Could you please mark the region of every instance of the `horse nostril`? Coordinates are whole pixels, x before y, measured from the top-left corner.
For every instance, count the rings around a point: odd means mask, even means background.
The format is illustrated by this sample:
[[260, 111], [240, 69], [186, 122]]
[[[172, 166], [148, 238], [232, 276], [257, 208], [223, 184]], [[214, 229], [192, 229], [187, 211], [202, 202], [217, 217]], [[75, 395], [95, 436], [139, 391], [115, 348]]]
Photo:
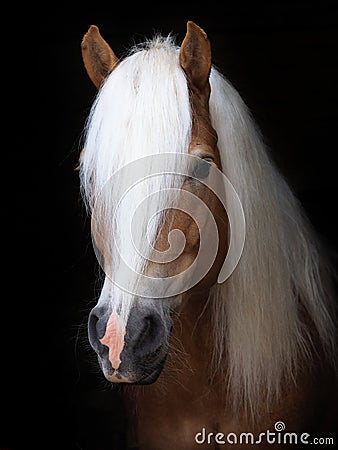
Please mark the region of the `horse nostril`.
[[133, 352], [138, 356], [144, 356], [149, 353], [153, 353], [159, 346], [163, 344], [164, 336], [164, 325], [161, 318], [158, 314], [148, 314], [140, 320], [140, 318], [133, 320], [130, 316], [129, 321], [130, 330], [134, 330], [131, 337], [131, 341], [133, 348]]
[[92, 347], [98, 355], [103, 356], [104, 353], [107, 353], [107, 347], [101, 344], [99, 340], [103, 337], [105, 333], [105, 329], [107, 321], [107, 315], [103, 314], [100, 308], [94, 307], [89, 315], [88, 322], [88, 333], [89, 341]]
[[158, 317], [154, 316], [149, 316], [145, 317], [144, 335], [148, 335], [150, 340], [154, 340], [157, 337], [160, 327], [161, 324]]

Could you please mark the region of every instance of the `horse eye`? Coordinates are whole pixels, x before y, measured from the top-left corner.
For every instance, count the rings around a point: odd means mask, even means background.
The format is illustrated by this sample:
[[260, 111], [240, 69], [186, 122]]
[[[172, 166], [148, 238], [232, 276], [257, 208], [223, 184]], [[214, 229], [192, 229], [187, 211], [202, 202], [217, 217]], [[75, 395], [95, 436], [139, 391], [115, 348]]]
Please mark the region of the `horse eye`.
[[201, 158], [201, 160], [197, 162], [195, 166], [192, 171], [191, 178], [199, 179], [201, 180], [206, 179], [209, 175], [211, 165], [214, 161], [212, 157], [208, 157], [204, 158]]
[[215, 160], [211, 157], [206, 157], [202, 158], [203, 160], [209, 163], [213, 163], [214, 161]]

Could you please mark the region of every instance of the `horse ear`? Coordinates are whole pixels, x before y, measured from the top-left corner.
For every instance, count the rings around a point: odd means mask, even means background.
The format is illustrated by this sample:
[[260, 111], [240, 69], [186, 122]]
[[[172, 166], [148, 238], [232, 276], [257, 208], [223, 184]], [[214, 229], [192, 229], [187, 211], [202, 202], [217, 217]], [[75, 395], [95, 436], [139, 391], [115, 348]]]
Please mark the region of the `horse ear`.
[[204, 89], [208, 83], [211, 67], [211, 49], [209, 39], [204, 31], [192, 21], [187, 21], [187, 32], [180, 49], [180, 62], [181, 66], [185, 72], [188, 79], [192, 84], [200, 90]]
[[109, 73], [116, 67], [119, 62], [119, 60], [114, 53], [108, 44], [102, 37], [97, 26], [91, 25], [89, 29], [82, 39], [81, 46], [82, 56], [85, 67], [90, 78], [96, 87], [99, 89], [102, 83]]

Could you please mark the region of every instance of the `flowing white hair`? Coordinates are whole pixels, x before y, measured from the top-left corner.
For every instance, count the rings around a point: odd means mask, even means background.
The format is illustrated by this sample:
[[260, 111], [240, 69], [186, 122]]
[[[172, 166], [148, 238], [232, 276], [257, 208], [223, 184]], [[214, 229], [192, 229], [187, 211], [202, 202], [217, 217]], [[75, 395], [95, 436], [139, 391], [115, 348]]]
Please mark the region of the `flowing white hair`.
[[[261, 406], [277, 399], [281, 390], [282, 382], [293, 382], [301, 364], [313, 354], [313, 338], [318, 334], [319, 340], [329, 360], [334, 363], [336, 342], [336, 327], [334, 317], [333, 291], [330, 279], [330, 269], [311, 226], [304, 213], [301, 205], [270, 158], [255, 124], [246, 106], [236, 90], [231, 85], [216, 69], [211, 71], [211, 87], [210, 110], [212, 123], [217, 132], [223, 170], [235, 188], [241, 200], [246, 220], [246, 240], [243, 253], [235, 271], [223, 285], [214, 286], [212, 292], [215, 341], [214, 364], [221, 370], [225, 360], [228, 365], [222, 369], [227, 377], [233, 404], [243, 406], [255, 417]], [[311, 332], [307, 324], [314, 324]]]
[[[138, 277], [151, 257], [154, 241], [166, 209], [174, 206], [182, 183], [182, 177], [172, 175], [183, 169], [181, 154], [186, 152], [189, 145], [191, 133], [191, 113], [189, 105], [189, 94], [185, 76], [178, 62], [178, 48], [174, 45], [172, 37], [164, 37], [157, 35], [154, 39], [134, 47], [127, 56], [108, 77], [99, 92], [90, 112], [85, 130], [84, 150], [81, 158], [80, 167], [81, 188], [87, 205], [99, 224], [104, 242], [102, 251], [105, 255], [105, 269], [115, 281], [119, 277], [123, 282], [126, 291], [133, 292], [139, 281]], [[163, 155], [169, 153], [171, 157], [165, 159], [167, 175], [153, 176], [158, 168], [151, 158], [142, 159], [151, 155]], [[121, 314], [126, 322], [134, 296], [124, 294]], [[133, 175], [144, 179], [126, 193], [125, 189]], [[137, 223], [132, 232], [133, 242], [127, 225], [137, 210]], [[123, 273], [121, 258], [134, 270], [134, 276], [130, 276], [130, 271]], [[143, 167], [130, 164], [141, 159]], [[141, 167], [142, 174], [130, 173]], [[117, 206], [118, 210], [114, 221], [112, 219]], [[154, 216], [154, 205], [156, 211], [164, 211]]]
[[[210, 293], [213, 327], [212, 370], [222, 371], [234, 406], [241, 405], [254, 414], [258, 413], [260, 406], [278, 397], [283, 382], [295, 378], [298, 365], [312, 354], [312, 335], [306, 324], [305, 315], [312, 324], [329, 359], [334, 359], [335, 345], [335, 323], [333, 319], [331, 294], [327, 288], [325, 264], [313, 233], [298, 201], [269, 157], [259, 133], [239, 94], [213, 66], [210, 78], [211, 89], [210, 112], [212, 124], [217, 133], [223, 171], [235, 188], [242, 203], [246, 224], [246, 239], [243, 254], [235, 271], [225, 283], [213, 287]], [[117, 170], [132, 161], [147, 155], [174, 152], [178, 157], [171, 160], [173, 173], [181, 166], [180, 153], [186, 153], [190, 142], [192, 115], [186, 78], [179, 64], [179, 52], [172, 39], [157, 36], [143, 46], [135, 48], [108, 77], [93, 105], [86, 128], [84, 149], [80, 169], [82, 191], [88, 204], [104, 222], [105, 233], [121, 235], [121, 247], [128, 246], [129, 235], [123, 232], [124, 222], [133, 206], [124, 207], [115, 225], [110, 220], [115, 198], [120, 198], [119, 186], [122, 181], [114, 177], [113, 188], [101, 194], [105, 184]], [[150, 188], [167, 193], [159, 196], [157, 209], [166, 208], [172, 201], [166, 189], [173, 181], [163, 177], [150, 180]], [[146, 204], [140, 219], [139, 231], [136, 235], [136, 245], [142, 247], [149, 217]], [[145, 193], [141, 192], [131, 200], [136, 206]], [[140, 269], [143, 263], [141, 259], [133, 263]], [[151, 239], [155, 237], [156, 229], [154, 225]], [[159, 216], [155, 225], [162, 221]], [[151, 174], [151, 164], [147, 170]]]

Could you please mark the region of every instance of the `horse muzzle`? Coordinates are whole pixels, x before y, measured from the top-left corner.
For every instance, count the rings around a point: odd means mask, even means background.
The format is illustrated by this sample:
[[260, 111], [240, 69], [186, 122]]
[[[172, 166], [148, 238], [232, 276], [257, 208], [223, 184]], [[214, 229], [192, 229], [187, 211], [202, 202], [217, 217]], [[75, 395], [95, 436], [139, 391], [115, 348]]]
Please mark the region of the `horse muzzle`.
[[156, 381], [164, 366], [168, 352], [168, 344], [172, 322], [170, 314], [166, 313], [169, 308], [151, 300], [149, 305], [137, 301], [130, 311], [126, 325], [124, 325], [117, 311], [98, 306], [92, 309], [88, 322], [88, 333], [90, 344], [97, 354], [101, 370], [108, 381], [115, 383], [150, 384]]

